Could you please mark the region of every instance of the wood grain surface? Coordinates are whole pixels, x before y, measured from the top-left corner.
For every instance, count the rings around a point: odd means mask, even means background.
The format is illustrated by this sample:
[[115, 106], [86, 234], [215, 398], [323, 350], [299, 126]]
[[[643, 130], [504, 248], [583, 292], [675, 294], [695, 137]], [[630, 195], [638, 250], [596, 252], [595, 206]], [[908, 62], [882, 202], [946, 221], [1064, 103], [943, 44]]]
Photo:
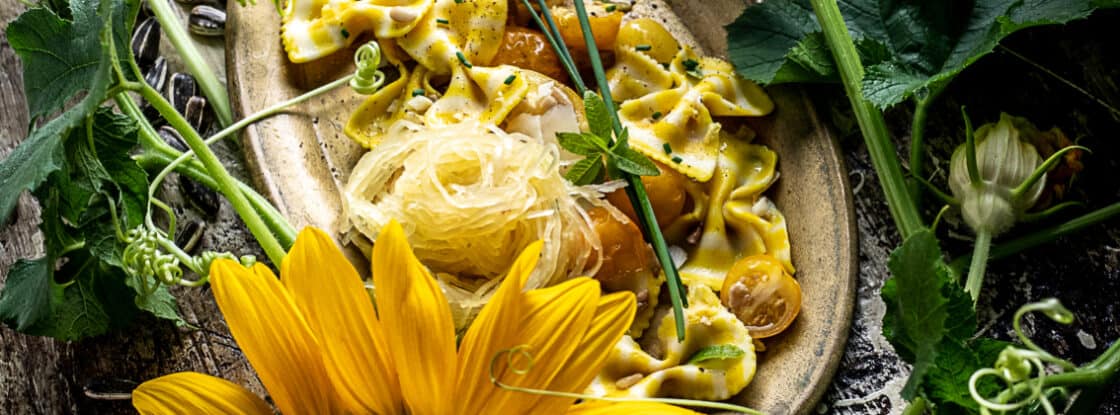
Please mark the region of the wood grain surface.
[[[190, 332], [153, 319], [140, 319], [130, 330], [80, 342], [68, 343], [22, 335], [0, 326], [0, 414], [130, 413], [128, 402], [90, 399], [86, 392], [114, 392], [132, 383], [179, 370], [196, 370], [225, 377], [260, 393], [264, 392], [230, 337], [207, 289], [177, 291], [186, 318], [202, 328]], [[986, 282], [990, 288], [980, 302], [980, 319], [985, 335], [1010, 340], [1009, 316], [1021, 303], [1049, 296], [1059, 296], [1079, 317], [1072, 327], [1061, 327], [1039, 320], [1028, 321], [1027, 328], [1042, 346], [1078, 363], [1091, 360], [1120, 336], [1120, 221], [1116, 220], [992, 265]], [[829, 390], [817, 408], [820, 413], [849, 414], [887, 414], [898, 411], [901, 400], [898, 393], [909, 370], [880, 335], [883, 305], [877, 291], [887, 276], [885, 263], [898, 239], [861, 139], [845, 118], [846, 99], [833, 88], [810, 88], [822, 117], [836, 122], [855, 192], [860, 254], [859, 300], [844, 358]], [[1005, 53], [997, 53], [980, 61], [952, 86], [932, 113], [930, 140], [945, 143], [931, 153], [943, 158], [959, 138], [959, 105], [967, 103], [976, 120], [991, 120], [1001, 109], [1037, 118], [1044, 129], [1055, 124], [1096, 150], [1074, 197], [1097, 207], [1120, 199], [1115, 172], [1120, 170], [1120, 119], [1049, 75]], [[1120, 106], [1120, 42], [1113, 41], [1120, 14], [1112, 11], [1065, 27], [1034, 29], [1011, 38], [1006, 44], [1114, 106]], [[20, 66], [4, 36], [0, 37], [0, 158], [8, 154], [26, 135], [27, 123]], [[0, 228], [0, 284], [6, 278], [8, 268], [16, 259], [41, 254], [37, 205], [24, 194], [14, 220]], [[252, 248], [252, 239], [231, 215], [231, 209], [224, 205], [219, 219], [211, 220], [205, 243], [212, 248], [235, 247], [240, 251]], [[902, 155], [907, 153], [909, 110], [904, 108], [887, 113]], [[235, 144], [219, 148], [223, 159], [245, 178], [240, 149]], [[25, 9], [17, 0], [0, 0], [0, 25], [4, 26]], [[1114, 386], [1100, 414], [1120, 415], [1120, 386]], [[968, 245], [958, 242], [946, 247], [957, 255]]]

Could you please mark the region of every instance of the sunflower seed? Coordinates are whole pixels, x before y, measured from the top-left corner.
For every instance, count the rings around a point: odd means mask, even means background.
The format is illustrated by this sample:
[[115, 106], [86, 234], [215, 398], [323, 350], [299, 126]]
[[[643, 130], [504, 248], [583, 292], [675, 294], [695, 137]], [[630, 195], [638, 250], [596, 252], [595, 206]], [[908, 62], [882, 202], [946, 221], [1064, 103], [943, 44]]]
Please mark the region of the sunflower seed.
[[206, 223], [201, 221], [192, 220], [186, 222], [182, 227], [176, 231], [175, 244], [181, 248], [186, 252], [193, 255], [198, 247], [205, 230]]
[[154, 62], [150, 69], [148, 69], [144, 76], [145, 82], [155, 90], [160, 91], [164, 88], [169, 74], [166, 59], [160, 55]]
[[183, 112], [184, 117], [193, 128], [202, 136], [206, 136], [209, 129], [212, 123], [212, 116], [206, 99], [200, 96], [194, 96], [189, 99]]
[[180, 190], [189, 202], [206, 217], [216, 217], [220, 208], [220, 203], [218, 194], [213, 190], [192, 179], [180, 175], [179, 180]]
[[170, 126], [165, 125], [158, 130], [160, 137], [171, 146], [180, 152], [184, 152], [188, 150], [188, 148], [180, 134], [175, 129]]
[[219, 36], [223, 35], [226, 21], [226, 12], [220, 9], [207, 5], [197, 5], [192, 8], [188, 21], [189, 30], [193, 33], [202, 36]]
[[124, 379], [108, 378], [101, 377], [93, 379], [83, 386], [83, 394], [90, 399], [99, 400], [127, 400], [131, 399], [131, 391], [137, 387], [136, 382]]
[[191, 97], [198, 96], [200, 92], [195, 78], [189, 74], [183, 73], [174, 73], [171, 77], [166, 93], [166, 97], [173, 106], [177, 112], [181, 114], [185, 113], [185, 109], [188, 102]]
[[159, 56], [159, 49], [161, 34], [159, 23], [156, 19], [149, 17], [136, 26], [131, 42], [131, 48], [136, 60], [138, 66], [143, 70], [149, 68]]

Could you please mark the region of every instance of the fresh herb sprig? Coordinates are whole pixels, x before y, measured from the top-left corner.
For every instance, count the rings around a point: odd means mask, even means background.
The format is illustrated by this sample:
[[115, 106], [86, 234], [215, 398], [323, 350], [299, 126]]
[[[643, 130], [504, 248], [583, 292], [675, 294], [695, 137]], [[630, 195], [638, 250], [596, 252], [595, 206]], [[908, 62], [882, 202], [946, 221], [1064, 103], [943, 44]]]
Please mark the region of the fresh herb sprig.
[[560, 146], [573, 153], [586, 157], [571, 166], [565, 177], [574, 184], [583, 185], [601, 182], [604, 177], [604, 166], [611, 177], [619, 177], [624, 174], [647, 176], [660, 174], [656, 165], [643, 155], [628, 146], [628, 131], [623, 129], [619, 139], [611, 143], [612, 131], [610, 127], [610, 116], [602, 99], [592, 91], [586, 91], [584, 95], [584, 105], [591, 131], [586, 133], [578, 133], [562, 132], [557, 134]]
[[[615, 170], [627, 183], [625, 190], [639, 219], [639, 224], [647, 241], [653, 246], [655, 254], [666, 276], [674, 317], [678, 341], [683, 341], [685, 324], [683, 309], [688, 306], [684, 294], [684, 286], [669, 253], [668, 246], [657, 223], [655, 214], [640, 176], [661, 174], [656, 166], [642, 155], [628, 146], [627, 133], [620, 121], [613, 101], [585, 6], [581, 0], [573, 2], [600, 95], [588, 89], [574, 62], [545, 1], [538, 0], [543, 20], [528, 0], [522, 0], [535, 21], [542, 28], [580, 94], [584, 96], [586, 106], [591, 105], [592, 111], [587, 113], [591, 135], [568, 136], [560, 139], [565, 148], [575, 153], [588, 156], [572, 169], [568, 176], [582, 182], [600, 176], [605, 161], [608, 170]], [[602, 104], [602, 111], [595, 107]]]

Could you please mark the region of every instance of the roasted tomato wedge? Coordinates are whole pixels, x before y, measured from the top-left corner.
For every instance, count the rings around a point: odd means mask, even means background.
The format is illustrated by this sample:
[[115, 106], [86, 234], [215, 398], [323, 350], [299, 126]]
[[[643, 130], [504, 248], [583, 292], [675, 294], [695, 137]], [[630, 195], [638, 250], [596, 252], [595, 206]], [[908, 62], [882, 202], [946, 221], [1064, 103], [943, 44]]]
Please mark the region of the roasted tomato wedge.
[[771, 337], [786, 329], [798, 315], [802, 299], [800, 284], [785, 271], [780, 261], [770, 255], [756, 255], [741, 259], [732, 266], [725, 279], [720, 295], [722, 303], [745, 324], [752, 336], [757, 339]]

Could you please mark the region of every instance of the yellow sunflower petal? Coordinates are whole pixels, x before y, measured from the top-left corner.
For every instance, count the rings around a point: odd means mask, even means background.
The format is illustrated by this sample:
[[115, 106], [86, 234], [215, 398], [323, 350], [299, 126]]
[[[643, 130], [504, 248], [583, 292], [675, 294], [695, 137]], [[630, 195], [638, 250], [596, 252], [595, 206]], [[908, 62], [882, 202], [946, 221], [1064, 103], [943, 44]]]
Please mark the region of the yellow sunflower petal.
[[281, 266], [282, 282], [320, 342], [327, 371], [338, 394], [353, 412], [390, 414], [401, 412], [399, 387], [372, 303], [357, 272], [328, 235], [320, 230], [308, 227], [301, 232]]
[[[578, 393], [584, 391], [600, 371], [610, 355], [610, 351], [630, 326], [636, 311], [636, 301], [633, 292], [624, 291], [604, 296], [600, 298], [591, 324], [583, 335], [581, 340], [547, 387], [548, 390]], [[559, 413], [570, 403], [557, 399], [542, 400], [531, 410], [525, 413]]]
[[193, 372], [181, 372], [146, 381], [132, 392], [132, 404], [140, 414], [180, 415], [207, 415], [211, 414], [236, 415], [268, 415], [273, 413], [272, 409], [260, 398], [242, 387], [220, 378]]
[[250, 270], [231, 260], [218, 260], [211, 266], [211, 281], [214, 295], [233, 336], [281, 411], [288, 414], [305, 413], [335, 413], [337, 396], [325, 370], [317, 341], [291, 297], [269, 269], [260, 263]]
[[384, 332], [389, 334], [386, 343], [400, 379], [401, 394], [413, 415], [449, 414], [451, 407], [457, 404], [453, 399], [457, 362], [454, 326], [449, 306], [436, 281], [414, 255], [399, 224], [393, 221], [382, 230], [376, 240], [372, 256], [372, 270], [380, 319]]
[[566, 413], [568, 415], [603, 415], [626, 414], [661, 415], [699, 415], [699, 413], [687, 409], [665, 404], [648, 402], [609, 402], [593, 401], [572, 406]]
[[468, 329], [461, 342], [459, 353], [460, 368], [456, 388], [458, 396], [462, 403], [460, 407], [461, 413], [483, 413], [482, 409], [489, 397], [497, 389], [489, 381], [490, 362], [494, 355], [505, 349], [513, 347], [518, 326], [509, 322], [521, 316], [521, 291], [539, 259], [543, 243], [538, 241], [525, 248], [513, 265], [496, 293], [484, 307]]
[[[522, 316], [518, 325], [519, 329], [515, 337], [505, 341], [515, 346], [525, 345], [525, 351], [532, 355], [533, 364], [524, 375], [517, 375], [505, 365], [499, 365], [495, 376], [506, 384], [527, 388], [552, 390], [560, 372], [569, 364], [568, 360], [576, 351], [583, 336], [592, 322], [600, 295], [600, 288], [594, 280], [587, 278], [577, 278], [551, 287], [533, 290], [523, 295]], [[554, 402], [562, 407], [572, 403], [574, 399], [551, 397], [519, 392], [500, 391], [493, 394], [482, 413], [535, 413], [530, 409], [543, 402]], [[570, 368], [575, 372], [586, 368]]]

